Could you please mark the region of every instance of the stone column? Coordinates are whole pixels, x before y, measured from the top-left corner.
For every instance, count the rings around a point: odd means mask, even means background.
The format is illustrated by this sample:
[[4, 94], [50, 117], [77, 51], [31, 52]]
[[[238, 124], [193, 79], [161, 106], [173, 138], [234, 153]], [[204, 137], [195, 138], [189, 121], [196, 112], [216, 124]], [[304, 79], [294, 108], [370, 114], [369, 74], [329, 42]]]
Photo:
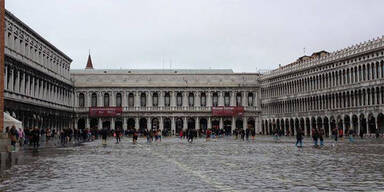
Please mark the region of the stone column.
[[333, 135], [332, 134], [331, 121], [329, 117], [328, 119], [328, 131], [329, 135]]
[[172, 117], [171, 120], [171, 130], [174, 135], [178, 134], [176, 133], [175, 132], [176, 127], [175, 122], [175, 117]]
[[146, 93], [147, 99], [146, 106], [148, 107], [152, 107], [152, 94], [154, 94], [150, 91], [147, 91]]
[[182, 91], [182, 106], [185, 108], [189, 106], [188, 99], [189, 95], [188, 92], [184, 91], [183, 93]]
[[248, 92], [244, 91], [240, 93], [242, 93], [242, 106], [245, 107], [246, 107], [248, 102], [247, 101], [247, 93]]
[[152, 125], [151, 118], [149, 117], [147, 117], [147, 130], [151, 130], [152, 126], [150, 125]]
[[108, 106], [115, 107], [116, 105], [116, 94], [118, 94], [114, 91], [110, 91], [109, 93], [110, 97], [109, 99], [110, 101], [110, 105]]
[[164, 107], [165, 105], [165, 100], [164, 102], [165, 98], [164, 95], [166, 94], [162, 91], [159, 91], [159, 96], [158, 94], [159, 98], [159, 102], [158, 100], [159, 107]]
[[86, 117], [86, 129], [90, 129], [90, 118], [88, 117]]
[[97, 102], [98, 107], [102, 107], [103, 105], [103, 92], [99, 92], [97, 93], [98, 99], [98, 104]]
[[15, 92], [19, 92], [20, 90], [20, 72], [18, 69], [15, 74], [16, 76], [16, 80], [15, 87], [14, 91], [15, 89]]
[[233, 130], [236, 129], [236, 120], [234, 116], [232, 118], [231, 133], [232, 135]]
[[4, 89], [7, 90], [8, 88], [7, 89], [8, 81], [8, 69], [7, 68], [9, 67], [5, 66], [4, 71], [5, 69], [4, 76]]
[[196, 117], [195, 120], [195, 129], [198, 130], [200, 129], [200, 126], [199, 119], [200, 121], [199, 117]]
[[25, 71], [22, 76], [21, 88], [20, 91], [21, 93], [25, 94]]
[[170, 101], [170, 106], [172, 107], [176, 107], [176, 92], [175, 91], [171, 91], [170, 94], [170, 98], [171, 96]]
[[221, 91], [219, 91], [218, 94], [218, 106], [224, 106], [224, 95], [223, 97], [224, 93]]
[[184, 117], [183, 122], [183, 130], [187, 130], [188, 126], [187, 119], [187, 117]]
[[247, 119], [248, 118], [244, 116], [243, 119], [243, 129], [246, 130], [244, 129], [248, 128]]
[[124, 91], [122, 93], [122, 107], [128, 107], [128, 100], [127, 93], [128, 92]]
[[123, 130], [127, 130], [127, 117], [124, 116], [123, 119]]
[[221, 129], [222, 130], [224, 126], [223, 123], [223, 119], [224, 118], [220, 117], [219, 125], [219, 129]]
[[230, 94], [230, 106], [236, 106], [236, 95], [235, 91], [232, 91]]
[[140, 107], [140, 93], [141, 92], [137, 91], [135, 92], [134, 93], [134, 107], [136, 108]]
[[9, 73], [10, 77], [10, 81], [8, 85], [8, 90], [13, 91], [14, 91], [13, 87], [14, 83], [14, 69], [11, 68], [10, 71], [10, 75]]
[[207, 107], [212, 107], [212, 92], [210, 91], [208, 91], [206, 95], [207, 99], [206, 103], [207, 101]]
[[111, 127], [110, 128], [114, 130], [115, 130], [115, 118], [112, 117], [111, 120]]
[[140, 126], [139, 128], [139, 117], [136, 117], [135, 120], [135, 127], [136, 131], [139, 130]]
[[354, 133], [358, 135], [360, 134], [361, 126], [361, 121], [360, 116], [358, 116], [358, 120], [357, 133]]
[[101, 130], [102, 128], [102, 119], [100, 118], [98, 118], [98, 129]]
[[212, 129], [212, 126], [211, 117], [208, 117], [208, 123], [207, 127], [208, 129]]
[[159, 127], [160, 131], [163, 131], [164, 127], [163, 117], [160, 117]]
[[199, 107], [201, 104], [200, 103], [200, 99], [201, 93], [197, 91], [198, 92], [194, 92], [194, 105], [195, 107]]

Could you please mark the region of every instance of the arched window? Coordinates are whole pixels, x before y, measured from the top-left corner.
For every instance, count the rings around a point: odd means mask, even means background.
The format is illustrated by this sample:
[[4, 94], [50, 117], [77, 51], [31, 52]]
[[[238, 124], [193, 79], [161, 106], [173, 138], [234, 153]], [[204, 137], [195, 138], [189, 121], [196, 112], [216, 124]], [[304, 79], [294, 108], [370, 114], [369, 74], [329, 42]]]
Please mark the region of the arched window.
[[117, 93], [116, 96], [116, 105], [117, 107], [121, 107], [122, 105], [122, 97], [121, 93]]
[[248, 106], [253, 106], [254, 99], [253, 95], [254, 94], [250, 92], [249, 94], [248, 92]]
[[190, 107], [193, 107], [194, 105], [194, 94], [193, 93], [189, 93], [188, 102]]
[[182, 106], [182, 93], [178, 92], [180, 93], [177, 93], [177, 106], [180, 106], [178, 107]]
[[213, 93], [213, 105], [214, 107], [218, 106], [218, 94], [217, 93]]
[[170, 94], [168, 91], [166, 94], [165, 92], [164, 101], [164, 105], [167, 107], [171, 106], [170, 105]]
[[225, 92], [224, 99], [224, 105], [226, 106], [230, 106], [230, 93], [229, 92]]
[[157, 107], [158, 105], [158, 94], [156, 91], [154, 94], [153, 92], [152, 98], [153, 106]]
[[205, 93], [201, 93], [201, 95], [200, 102], [201, 106], [206, 106], [206, 94]]
[[109, 107], [109, 95], [110, 94], [106, 93], [104, 95], [104, 107]]
[[84, 95], [85, 94], [81, 93], [79, 95], [79, 107], [84, 107], [85, 105], [85, 100], [84, 102], [85, 97], [84, 99]]
[[236, 95], [236, 106], [241, 106], [242, 104], [242, 97], [240, 92], [239, 91]]
[[145, 93], [141, 93], [140, 99], [140, 103], [141, 105], [139, 106], [144, 107], [146, 106], [146, 94]]
[[134, 107], [134, 94], [133, 93], [129, 93], [128, 98], [128, 106], [130, 107]]
[[97, 107], [97, 94], [96, 93], [92, 93], [91, 100], [91, 106], [93, 107]]

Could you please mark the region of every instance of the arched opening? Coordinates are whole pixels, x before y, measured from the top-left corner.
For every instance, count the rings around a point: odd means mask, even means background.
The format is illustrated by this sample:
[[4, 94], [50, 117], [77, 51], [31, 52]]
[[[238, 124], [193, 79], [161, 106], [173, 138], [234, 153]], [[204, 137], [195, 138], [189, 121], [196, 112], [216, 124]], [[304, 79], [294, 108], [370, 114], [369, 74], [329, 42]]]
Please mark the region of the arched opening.
[[354, 134], [358, 134], [358, 119], [357, 115], [353, 115], [352, 118], [352, 126], [354, 127], [352, 127]]
[[202, 106], [206, 106], [206, 94], [205, 93], [201, 93], [200, 100], [200, 105]]
[[130, 107], [134, 107], [134, 94], [133, 93], [129, 93], [128, 98], [128, 106]]
[[249, 92], [248, 95], [248, 106], [253, 106], [254, 100], [254, 96], [252, 92]]
[[188, 103], [189, 107], [193, 107], [194, 105], [194, 94], [193, 93], [189, 93], [188, 99]]
[[328, 117], [324, 117], [323, 122], [324, 132], [326, 137], [329, 137], [330, 136], [330, 132], [329, 121]]
[[116, 105], [117, 107], [121, 107], [122, 105], [122, 94], [121, 93], [117, 93], [116, 96]]
[[317, 129], [317, 127], [316, 118], [312, 117], [311, 120], [311, 129]]
[[212, 122], [212, 132], [218, 133], [220, 126], [219, 128], [220, 124], [220, 120], [218, 119], [213, 119]]
[[146, 107], [146, 93], [141, 93], [140, 100], [140, 106], [142, 107]]
[[95, 130], [96, 129], [98, 128], [98, 119], [96, 118], [92, 118], [90, 121], [90, 128]]
[[289, 119], [286, 119], [285, 122], [285, 127], [287, 137], [288, 135], [292, 135], [291, 130], [289, 128]]
[[236, 106], [242, 106], [242, 99], [241, 92], [238, 92], [236, 95]]
[[229, 92], [225, 92], [224, 95], [224, 106], [230, 106], [230, 93]]
[[110, 130], [111, 128], [110, 124], [111, 126], [111, 124], [109, 120], [105, 120], [104, 122], [103, 120], [102, 127], [107, 129]]
[[81, 93], [79, 95], [79, 107], [84, 107], [85, 105], [85, 100], [84, 95], [85, 94]]
[[339, 137], [343, 137], [344, 133], [343, 132], [343, 118], [342, 120], [341, 116], [337, 116], [337, 128]]
[[82, 118], [78, 120], [77, 125], [78, 129], [85, 129], [85, 120], [86, 119]]
[[159, 128], [159, 120], [157, 118], [153, 118], [151, 124], [151, 129], [154, 130], [158, 130]]
[[372, 133], [376, 133], [376, 126], [375, 117], [371, 114], [369, 114], [368, 119], [369, 132]]
[[166, 92], [164, 96], [164, 105], [167, 107], [171, 106], [170, 105], [170, 93], [168, 92]]
[[171, 119], [167, 118], [164, 118], [163, 123], [164, 124], [163, 127], [164, 125], [163, 130], [163, 135], [166, 136], [170, 136], [172, 134], [171, 131]]
[[158, 94], [157, 92], [154, 92], [152, 96], [152, 105], [155, 107], [159, 106], [158, 105], [158, 97], [159, 99]]
[[187, 125], [188, 123], [187, 127], [188, 125], [188, 129], [195, 129], [195, 119], [193, 118], [188, 118]]
[[249, 118], [247, 122], [247, 128], [250, 129], [251, 133], [253, 131], [255, 131], [255, 122], [254, 118]]
[[310, 123], [310, 119], [308, 118], [305, 119], [306, 123], [305, 121], [306, 126], [306, 130], [305, 133], [306, 131], [306, 136], [310, 136], [311, 131], [310, 133], [311, 130]]
[[114, 127], [115, 131], [117, 129], [122, 130], [123, 128], [123, 120], [121, 118], [117, 118], [119, 119], [116, 119], [115, 124], [115, 129]]
[[350, 127], [351, 123], [350, 118], [348, 115], [345, 115], [344, 118], [345, 134], [348, 134], [350, 129], [351, 129], [351, 125]]
[[282, 118], [280, 121], [281, 123], [281, 134], [284, 135], [285, 135], [286, 131], [285, 133], [285, 122]]
[[176, 98], [177, 102], [177, 106], [179, 107], [182, 106], [183, 102], [182, 104], [182, 93], [178, 92]]
[[225, 119], [223, 123], [224, 123], [224, 128], [225, 134], [228, 135], [226, 136], [231, 135], [232, 125], [232, 120], [230, 119]]
[[236, 123], [236, 129], [243, 129], [243, 120], [241, 119], [237, 119], [235, 125]]
[[212, 103], [214, 107], [218, 106], [218, 93], [216, 92], [215, 91], [212, 95], [212, 102], [214, 103]]
[[178, 135], [180, 131], [184, 130], [183, 129], [183, 122], [182, 118], [176, 118], [176, 130], [175, 130], [177, 134]]
[[127, 121], [127, 129], [130, 133], [131, 132], [135, 129], [135, 119], [133, 118], [129, 118]]
[[[299, 120], [297, 117], [295, 120], [295, 125], [296, 129], [299, 129]], [[293, 129], [292, 135], [296, 135], [297, 131], [298, 130]]]
[[365, 114], [360, 114], [360, 133], [358, 134], [363, 135], [367, 133], [367, 121], [364, 115]]
[[110, 105], [110, 101], [109, 103], [110, 98], [109, 100], [109, 95], [110, 94], [106, 93], [104, 95], [104, 107], [109, 107]]
[[295, 131], [294, 128], [295, 130], [294, 123], [295, 125], [294, 119], [290, 119], [290, 131], [291, 135], [294, 135]]
[[147, 128], [147, 119], [145, 118], [141, 118], [139, 121], [139, 131], [140, 133], [144, 133], [144, 132]]
[[203, 118], [201, 118], [200, 121], [200, 131], [201, 133], [205, 133], [207, 129], [207, 119]]
[[380, 113], [377, 117], [377, 126], [379, 133], [379, 134], [383, 135], [384, 133], [384, 117], [383, 113]]
[[92, 93], [91, 100], [91, 106], [93, 107], [97, 107], [97, 94], [96, 93]]

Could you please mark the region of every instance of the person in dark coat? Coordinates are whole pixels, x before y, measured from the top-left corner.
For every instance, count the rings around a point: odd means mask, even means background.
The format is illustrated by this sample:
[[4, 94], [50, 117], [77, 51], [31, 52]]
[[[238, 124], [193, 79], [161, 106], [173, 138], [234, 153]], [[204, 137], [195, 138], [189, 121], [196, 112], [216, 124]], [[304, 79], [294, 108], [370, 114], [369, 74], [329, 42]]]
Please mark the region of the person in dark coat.
[[106, 128], [103, 128], [100, 133], [102, 137], [102, 143], [104, 146], [107, 145], [107, 141], [108, 131]]
[[303, 133], [301, 129], [298, 129], [296, 135], [296, 139], [297, 139], [296, 143], [296, 147], [302, 148], [303, 146], [303, 141], [302, 143], [303, 137]]

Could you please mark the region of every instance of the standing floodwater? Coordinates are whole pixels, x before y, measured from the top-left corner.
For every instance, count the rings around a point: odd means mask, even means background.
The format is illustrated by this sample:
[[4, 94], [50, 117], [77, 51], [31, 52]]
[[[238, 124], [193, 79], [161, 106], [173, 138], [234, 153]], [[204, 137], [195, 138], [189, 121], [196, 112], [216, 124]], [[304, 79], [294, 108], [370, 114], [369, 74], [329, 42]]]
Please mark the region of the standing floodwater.
[[298, 150], [295, 146], [295, 138], [283, 138], [277, 142], [273, 141], [270, 137], [257, 137], [255, 142], [251, 141], [233, 140], [232, 138], [214, 139], [207, 142], [203, 139], [197, 139], [191, 144], [184, 140], [182, 144], [177, 138], [167, 139], [149, 144], [141, 137], [135, 146], [130, 139], [124, 137], [120, 144], [116, 144], [114, 139], [109, 139], [106, 147], [102, 146], [100, 140], [77, 147], [41, 149], [38, 153], [26, 152], [27, 163], [8, 170], [1, 181], [0, 190], [5, 191], [37, 191], [41, 192], [64, 191], [176, 191], [281, 191], [359, 191], [384, 190], [384, 144], [382, 140], [357, 141], [351, 144], [347, 142], [340, 143], [333, 147], [329, 144], [330, 140], [326, 140], [325, 147], [319, 149], [308, 146], [312, 144], [311, 138], [304, 138], [304, 150]]

